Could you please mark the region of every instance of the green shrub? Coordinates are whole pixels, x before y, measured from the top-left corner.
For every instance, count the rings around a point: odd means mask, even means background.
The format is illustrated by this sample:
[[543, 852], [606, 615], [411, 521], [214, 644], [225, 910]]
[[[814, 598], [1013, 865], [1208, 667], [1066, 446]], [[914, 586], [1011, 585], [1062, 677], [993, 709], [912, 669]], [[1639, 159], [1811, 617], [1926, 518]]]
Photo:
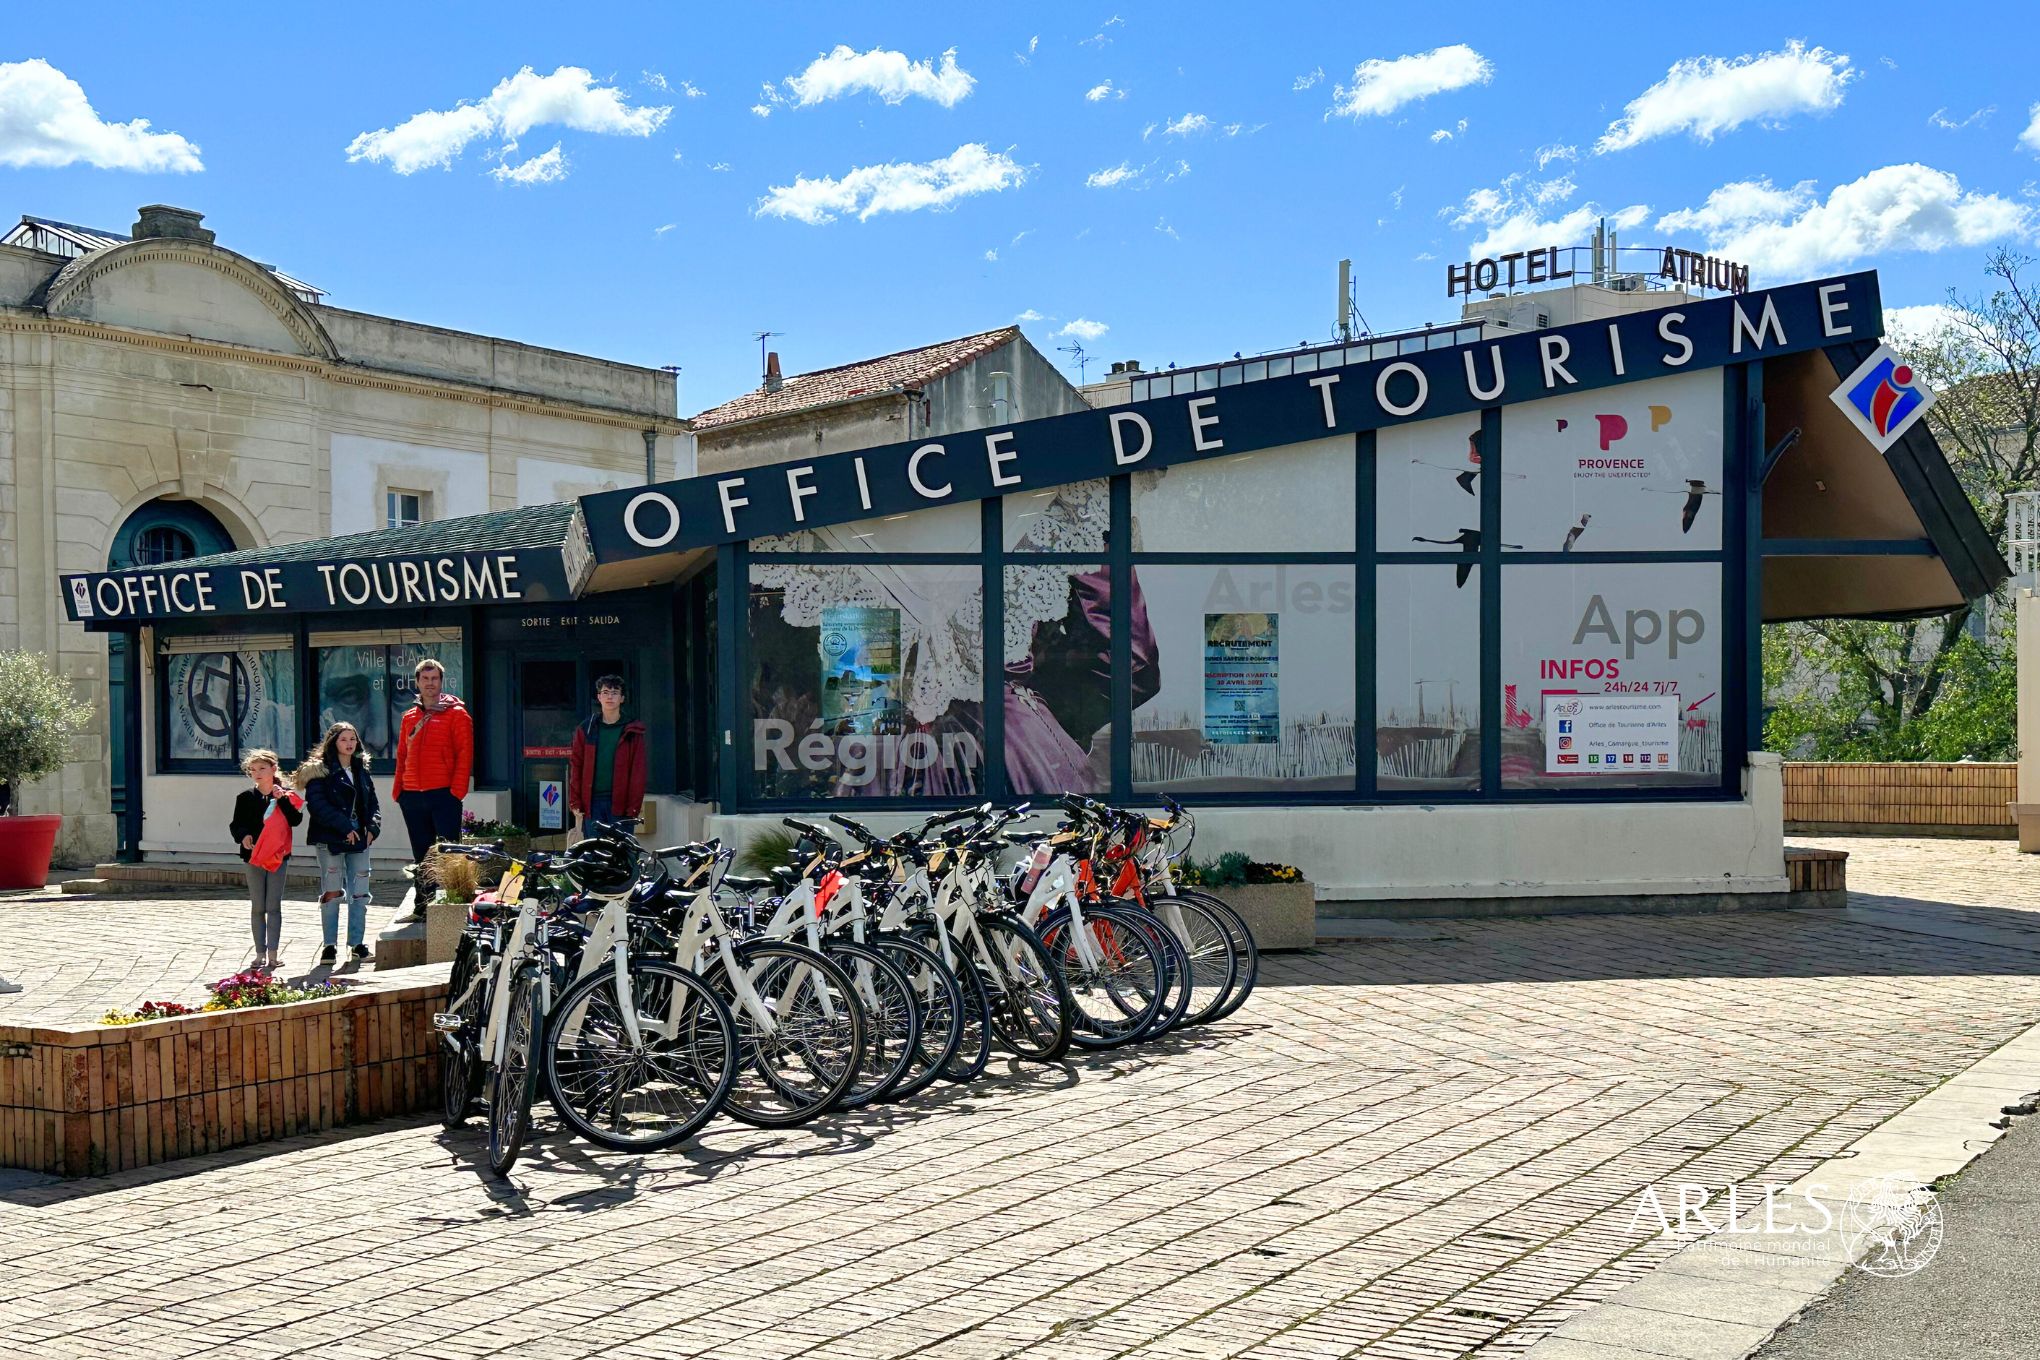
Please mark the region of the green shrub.
[[86, 725], [92, 708], [76, 699], [69, 681], [52, 669], [39, 652], [0, 652], [0, 783], [5, 783], [17, 797], [26, 785], [59, 772], [68, 758], [71, 740]]

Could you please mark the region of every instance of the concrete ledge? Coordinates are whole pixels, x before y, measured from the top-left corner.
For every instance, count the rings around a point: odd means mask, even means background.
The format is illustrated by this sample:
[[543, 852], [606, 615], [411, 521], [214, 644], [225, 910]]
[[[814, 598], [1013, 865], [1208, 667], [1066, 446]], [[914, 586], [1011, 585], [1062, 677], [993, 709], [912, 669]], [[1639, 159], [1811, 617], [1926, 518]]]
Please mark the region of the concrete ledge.
[[1832, 898], [1834, 894], [1792, 893], [1781, 883], [1775, 891], [1763, 892], [1571, 894], [1563, 896], [1536, 894], [1470, 897], [1436, 897], [1362, 901], [1321, 901], [1317, 907], [1317, 932], [1319, 941], [1346, 937], [1327, 933], [1346, 921], [1526, 917], [1597, 914], [1694, 914], [1841, 906], [1841, 900], [1808, 900]]

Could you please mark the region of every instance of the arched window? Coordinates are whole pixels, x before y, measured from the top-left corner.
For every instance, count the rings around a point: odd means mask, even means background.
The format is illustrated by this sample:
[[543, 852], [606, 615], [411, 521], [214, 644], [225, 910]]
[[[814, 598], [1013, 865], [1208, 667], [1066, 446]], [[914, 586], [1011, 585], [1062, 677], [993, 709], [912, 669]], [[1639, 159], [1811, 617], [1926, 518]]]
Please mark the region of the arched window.
[[183, 560], [197, 555], [197, 549], [191, 534], [176, 526], [158, 525], [143, 530], [136, 539], [133, 552], [136, 566], [150, 566]]

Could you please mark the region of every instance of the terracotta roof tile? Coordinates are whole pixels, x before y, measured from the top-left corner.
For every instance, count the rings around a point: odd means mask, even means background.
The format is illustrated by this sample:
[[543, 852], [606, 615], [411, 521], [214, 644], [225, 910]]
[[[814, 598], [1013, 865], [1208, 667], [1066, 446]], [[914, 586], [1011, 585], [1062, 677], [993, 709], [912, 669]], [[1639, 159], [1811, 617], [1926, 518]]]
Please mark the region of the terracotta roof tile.
[[1019, 327], [1010, 326], [813, 372], [786, 376], [779, 391], [758, 389], [695, 415], [691, 421], [697, 433], [738, 423], [791, 414], [840, 401], [919, 387], [1019, 338]]

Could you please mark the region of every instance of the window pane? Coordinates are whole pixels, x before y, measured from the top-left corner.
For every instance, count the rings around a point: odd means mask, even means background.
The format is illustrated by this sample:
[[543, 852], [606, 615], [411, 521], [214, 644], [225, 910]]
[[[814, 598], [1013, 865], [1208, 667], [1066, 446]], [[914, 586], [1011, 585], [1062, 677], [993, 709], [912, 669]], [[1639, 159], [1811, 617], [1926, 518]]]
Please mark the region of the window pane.
[[1332, 552], [1352, 551], [1355, 541], [1355, 459], [1353, 438], [1342, 436], [1253, 453], [1223, 457], [1134, 476], [1132, 496], [1133, 550], [1153, 552], [1225, 551]]
[[1503, 572], [1503, 787], [1588, 790], [1628, 786], [1715, 785], [1723, 778], [1721, 568], [1714, 564], [1650, 564], [1508, 567]]
[[1511, 406], [1503, 416], [1503, 539], [1531, 551], [1717, 551], [1722, 545], [1723, 396], [1719, 369]]
[[237, 749], [267, 748], [278, 751], [287, 766], [296, 760], [295, 673], [290, 650], [243, 651], [175, 654], [162, 658], [165, 681], [168, 754], [172, 760], [233, 760]]
[[1195, 377], [1197, 391], [1215, 390], [1218, 386], [1218, 369], [1203, 369], [1196, 372]]
[[1384, 553], [1454, 549], [1478, 551], [1480, 533], [1480, 416], [1472, 414], [1391, 427], [1378, 432], [1376, 447], [1377, 550]]
[[1043, 490], [1005, 495], [1002, 504], [1004, 546], [1008, 552], [1104, 552], [1110, 512], [1109, 481], [1102, 478]]
[[752, 539], [750, 546], [756, 552], [869, 552], [873, 553], [976, 552], [980, 545], [980, 508], [976, 502], [966, 502], [882, 517], [877, 517]]
[[971, 797], [981, 789], [983, 618], [979, 567], [753, 563], [749, 583], [753, 794], [768, 798]]
[[[1111, 639], [1110, 584], [1106, 566], [1102, 564], [1010, 566], [1005, 571], [1003, 660], [1006, 773], [1015, 795], [1107, 792], [1110, 787], [1111, 743], [1110, 712]], [[1133, 639], [1136, 686], [1144, 668], [1152, 668], [1152, 639], [1138, 616]]]
[[337, 720], [352, 723], [360, 734], [364, 748], [379, 761], [393, 761], [402, 715], [416, 700], [413, 668], [428, 656], [439, 662], [445, 674], [444, 694], [463, 696], [461, 646], [441, 639], [430, 643], [371, 644], [315, 648], [313, 653], [319, 710], [317, 726], [321, 734]]
[[1244, 381], [1251, 382], [1264, 380], [1267, 375], [1267, 363], [1262, 361], [1244, 363]]
[[1296, 373], [1315, 372], [1320, 366], [1320, 354], [1315, 352], [1296, 356], [1294, 360], [1294, 369]]
[[1439, 565], [1404, 565], [1379, 567], [1376, 623], [1377, 787], [1384, 792], [1478, 788], [1480, 783], [1480, 580], [1470, 563], [1464, 568]]
[[1243, 368], [1239, 365], [1231, 365], [1220, 369], [1220, 386], [1226, 386], [1239, 385], [1243, 379]]
[[1187, 394], [1195, 391], [1195, 375], [1191, 373], [1178, 373], [1173, 376], [1172, 394]]
[[1133, 782], [1137, 789], [1178, 791], [1351, 791], [1355, 772], [1354, 671], [1355, 625], [1354, 569], [1342, 566], [1223, 565], [1138, 567], [1133, 646]]
[[1284, 357], [1270, 360], [1268, 364], [1268, 374], [1270, 378], [1285, 376], [1290, 376], [1292, 369], [1292, 361], [1290, 357]]

